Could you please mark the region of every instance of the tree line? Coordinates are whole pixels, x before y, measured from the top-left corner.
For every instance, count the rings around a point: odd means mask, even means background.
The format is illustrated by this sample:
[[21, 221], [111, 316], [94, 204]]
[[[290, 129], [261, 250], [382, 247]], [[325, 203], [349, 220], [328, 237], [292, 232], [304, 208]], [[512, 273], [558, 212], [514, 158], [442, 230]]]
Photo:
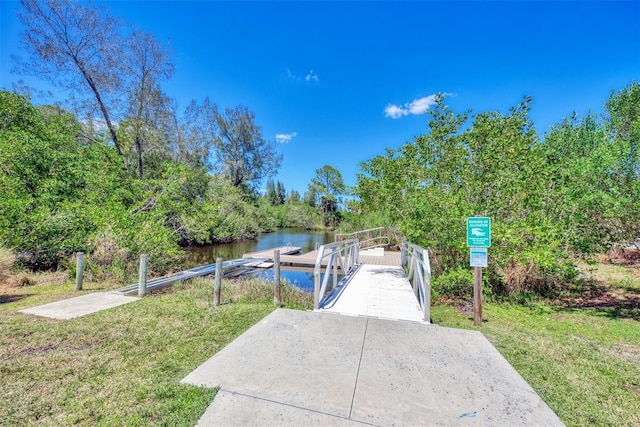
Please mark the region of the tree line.
[[561, 289], [578, 273], [573, 264], [575, 258], [630, 244], [640, 238], [640, 84], [634, 82], [612, 94], [606, 102], [604, 115], [600, 117], [590, 113], [581, 118], [574, 114], [557, 123], [541, 139], [529, 115], [533, 99], [528, 97], [504, 114], [496, 110], [472, 115], [471, 111], [456, 112], [447, 107], [444, 96], [439, 95], [435, 106], [428, 111], [428, 130], [411, 141], [363, 163], [354, 189], [357, 199], [351, 203], [351, 210], [360, 214], [349, 218], [354, 227], [393, 224], [410, 240], [429, 249], [436, 278], [435, 289], [444, 295], [468, 295], [473, 278], [469, 266], [469, 250], [466, 245], [466, 218], [478, 214], [492, 218], [492, 245], [489, 251], [489, 266], [485, 275], [487, 290], [499, 295], [528, 293], [551, 294]]
[[[283, 183], [269, 180], [264, 194], [237, 183], [224, 173], [210, 173], [205, 166], [170, 156], [155, 164], [157, 174], [150, 173], [143, 179], [122, 167], [122, 159], [113, 146], [86, 138], [88, 127], [67, 111], [55, 106], [34, 107], [25, 97], [12, 92], [0, 91], [0, 245], [13, 249], [22, 265], [35, 269], [53, 269], [67, 265], [73, 252], [82, 251], [92, 254], [89, 267], [96, 276], [124, 278], [135, 271], [135, 260], [140, 253], [150, 254], [157, 272], [180, 266], [184, 254], [180, 246], [219, 243], [254, 238], [257, 234], [283, 227], [318, 228], [337, 225], [335, 211], [325, 215], [326, 200], [340, 200], [337, 191], [345, 188], [339, 171], [327, 165], [318, 169], [304, 197], [294, 190], [287, 192]], [[325, 178], [328, 170], [337, 187], [328, 188], [317, 184], [317, 180]]]
[[[18, 85], [13, 92], [0, 90], [0, 244], [14, 249], [21, 264], [32, 269], [52, 269], [68, 264], [70, 255], [78, 250], [91, 253], [89, 269], [96, 276], [123, 278], [135, 269], [135, 260], [140, 253], [149, 253], [158, 272], [179, 266], [184, 253], [179, 246], [200, 245], [253, 238], [259, 233], [287, 226], [311, 228], [336, 225], [337, 214], [330, 218], [319, 204], [330, 197], [337, 203], [343, 184], [329, 190], [311, 185], [304, 197], [292, 190], [288, 195], [282, 183], [273, 181], [282, 160], [275, 143], [264, 138], [253, 113], [245, 106], [221, 109], [207, 97], [201, 102], [193, 101], [179, 114], [176, 104], [161, 88], [161, 83], [173, 75], [172, 51], [150, 34], [109, 14], [107, 8], [66, 0], [22, 0], [19, 16], [26, 29], [22, 35], [22, 56], [16, 57], [17, 71], [42, 78], [70, 96], [62, 103], [35, 107], [30, 100], [31, 89]], [[268, 180], [266, 195], [259, 193], [263, 180]], [[332, 168], [331, 172], [341, 184], [341, 174]]]

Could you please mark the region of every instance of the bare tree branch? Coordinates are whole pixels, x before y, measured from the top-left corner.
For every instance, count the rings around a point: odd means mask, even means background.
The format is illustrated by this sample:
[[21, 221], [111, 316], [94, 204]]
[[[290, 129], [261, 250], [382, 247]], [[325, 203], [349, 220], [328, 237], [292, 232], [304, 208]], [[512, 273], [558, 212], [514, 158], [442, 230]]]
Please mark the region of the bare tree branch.
[[26, 29], [22, 34], [22, 45], [30, 58], [17, 58], [17, 72], [35, 75], [62, 89], [80, 93], [82, 99], [92, 98], [103, 118], [117, 152], [122, 155], [115, 124], [109, 112], [115, 109], [114, 101], [122, 84], [119, 60], [122, 59], [119, 51], [121, 38], [118, 32], [120, 22], [109, 15], [104, 7], [92, 8], [70, 0], [22, 0], [23, 9], [19, 11], [18, 15]]

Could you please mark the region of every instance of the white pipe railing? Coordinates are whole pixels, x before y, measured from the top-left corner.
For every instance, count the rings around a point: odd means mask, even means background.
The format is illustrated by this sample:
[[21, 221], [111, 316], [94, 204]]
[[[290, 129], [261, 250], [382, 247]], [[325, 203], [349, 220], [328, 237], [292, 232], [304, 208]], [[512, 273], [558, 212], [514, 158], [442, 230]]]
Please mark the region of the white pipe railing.
[[424, 322], [430, 322], [431, 290], [431, 272], [429, 255], [428, 250], [422, 248], [410, 242], [402, 242], [401, 246], [402, 264], [403, 267], [408, 267], [408, 279], [419, 302]]
[[339, 233], [335, 234], [335, 242], [349, 239], [355, 239], [359, 241], [360, 249], [388, 246], [390, 242], [389, 238], [386, 234], [386, 227], [378, 227], [370, 229], [361, 230], [350, 233]]
[[[329, 292], [337, 287], [339, 283], [338, 278], [338, 267], [342, 272], [343, 278], [348, 276], [349, 272], [357, 265], [359, 257], [359, 243], [357, 239], [350, 239], [323, 245], [318, 250], [318, 254], [314, 268], [314, 309], [318, 309]], [[322, 271], [322, 266], [324, 258], [328, 258], [323, 275]]]

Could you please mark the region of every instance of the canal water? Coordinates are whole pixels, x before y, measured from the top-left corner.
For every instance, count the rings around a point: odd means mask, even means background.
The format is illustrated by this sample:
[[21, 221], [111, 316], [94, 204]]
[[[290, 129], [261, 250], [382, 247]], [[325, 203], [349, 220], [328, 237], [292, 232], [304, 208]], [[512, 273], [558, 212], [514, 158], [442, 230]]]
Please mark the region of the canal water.
[[[202, 247], [186, 248], [188, 268], [215, 263], [218, 257], [228, 260], [241, 258], [243, 254], [283, 246], [297, 246], [302, 248], [302, 252], [306, 253], [315, 250], [317, 246], [334, 241], [334, 234], [321, 231], [312, 231], [294, 228], [286, 228], [270, 233], [264, 233], [254, 240], [225, 244], [212, 245]], [[309, 271], [292, 271], [283, 266], [281, 272], [282, 279], [286, 279], [289, 283], [309, 292], [313, 291], [313, 273]], [[273, 269], [267, 269], [257, 275], [273, 281]]]

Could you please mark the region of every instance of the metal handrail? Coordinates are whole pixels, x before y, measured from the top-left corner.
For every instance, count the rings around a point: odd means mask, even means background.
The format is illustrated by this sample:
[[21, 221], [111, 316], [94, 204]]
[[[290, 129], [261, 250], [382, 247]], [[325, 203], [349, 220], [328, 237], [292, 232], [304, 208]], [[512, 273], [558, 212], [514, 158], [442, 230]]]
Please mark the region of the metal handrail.
[[415, 295], [419, 302], [424, 322], [430, 322], [431, 290], [431, 273], [430, 260], [428, 250], [422, 248], [410, 242], [402, 242], [401, 247], [401, 254], [402, 266], [406, 268], [408, 265], [408, 279], [412, 286]]
[[[389, 245], [390, 243], [390, 238], [387, 236], [380, 236], [378, 237], [374, 237], [370, 239], [362, 241], [360, 241], [359, 246], [360, 249], [367, 249], [381, 247], [385, 247]], [[371, 242], [375, 242], [378, 241], [378, 243], [374, 244], [370, 244]]]
[[[334, 289], [339, 285], [338, 276], [338, 268], [342, 269], [343, 280], [358, 263], [359, 257], [359, 243], [357, 239], [351, 239], [349, 240], [339, 241], [323, 245], [318, 250], [318, 254], [314, 268], [314, 309], [318, 309], [329, 291]], [[328, 259], [323, 278], [322, 275], [322, 261], [328, 257]]]
[[[378, 227], [370, 229], [361, 230], [350, 233], [339, 233], [335, 234], [335, 242], [347, 239], [356, 239], [360, 241], [360, 248], [381, 247], [389, 244], [390, 240], [388, 236], [385, 235], [386, 231], [386, 227]], [[370, 246], [368, 243], [377, 240], [381, 241], [376, 245]], [[386, 244], [381, 242], [386, 238]]]

